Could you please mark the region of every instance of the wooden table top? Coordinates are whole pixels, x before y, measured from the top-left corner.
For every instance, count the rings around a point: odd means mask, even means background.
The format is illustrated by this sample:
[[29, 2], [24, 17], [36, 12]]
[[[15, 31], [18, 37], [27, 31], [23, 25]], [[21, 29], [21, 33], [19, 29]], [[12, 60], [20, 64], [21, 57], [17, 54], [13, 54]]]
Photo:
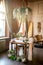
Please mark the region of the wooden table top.
[[30, 43], [28, 41], [26, 42], [20, 39], [15, 39], [15, 38], [10, 41], [12, 44], [21, 44]]

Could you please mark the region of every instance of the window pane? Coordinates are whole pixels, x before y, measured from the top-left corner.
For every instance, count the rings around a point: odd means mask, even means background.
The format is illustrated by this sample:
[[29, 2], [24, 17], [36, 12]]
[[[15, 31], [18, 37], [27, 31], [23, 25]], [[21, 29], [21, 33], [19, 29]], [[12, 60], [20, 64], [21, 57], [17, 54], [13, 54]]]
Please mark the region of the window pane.
[[0, 20], [0, 36], [5, 36], [5, 21]]
[[4, 19], [5, 21], [5, 14], [1, 12], [0, 13], [0, 19]]
[[0, 4], [0, 11], [5, 12], [5, 6], [3, 1], [1, 1]]

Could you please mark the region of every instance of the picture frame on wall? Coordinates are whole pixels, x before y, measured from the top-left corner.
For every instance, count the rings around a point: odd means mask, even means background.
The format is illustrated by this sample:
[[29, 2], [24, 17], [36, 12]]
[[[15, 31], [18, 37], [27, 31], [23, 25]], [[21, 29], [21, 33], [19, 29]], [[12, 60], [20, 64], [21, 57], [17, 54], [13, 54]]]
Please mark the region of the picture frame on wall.
[[41, 31], [41, 22], [38, 22], [38, 33], [42, 32]]

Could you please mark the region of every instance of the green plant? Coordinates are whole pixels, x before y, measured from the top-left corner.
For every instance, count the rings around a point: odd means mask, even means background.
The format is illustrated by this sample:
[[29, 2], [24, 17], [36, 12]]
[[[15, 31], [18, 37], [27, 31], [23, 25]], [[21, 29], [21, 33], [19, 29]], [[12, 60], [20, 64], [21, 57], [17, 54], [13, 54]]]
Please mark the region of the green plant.
[[20, 8], [21, 15], [22, 14], [26, 12], [26, 8], [22, 7], [23, 8]]
[[17, 57], [17, 61], [21, 61], [20, 62], [23, 60], [19, 57]]
[[16, 60], [18, 58], [14, 55], [13, 55], [9, 57], [9, 59], [14, 60]]

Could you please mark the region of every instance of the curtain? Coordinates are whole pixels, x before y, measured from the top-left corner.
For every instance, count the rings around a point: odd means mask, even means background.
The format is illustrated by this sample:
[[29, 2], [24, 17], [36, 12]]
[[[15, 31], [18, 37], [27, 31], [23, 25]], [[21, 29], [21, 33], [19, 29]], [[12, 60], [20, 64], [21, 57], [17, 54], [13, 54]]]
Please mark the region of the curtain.
[[11, 24], [12, 20], [12, 11], [10, 3], [8, 0], [4, 0], [5, 5], [6, 17], [6, 21], [8, 25], [9, 32], [12, 33], [12, 22]]
[[26, 16], [23, 15], [21, 19], [21, 25], [18, 33], [20, 33], [24, 36], [25, 36], [26, 30]]
[[[18, 33], [23, 33], [23, 35], [25, 35], [25, 33], [31, 32], [26, 30], [27, 28], [26, 27], [28, 27], [28, 26], [26, 26], [26, 17], [28, 20], [31, 18], [31, 14], [29, 15], [29, 13], [31, 13], [31, 9], [30, 8], [20, 8], [21, 13], [20, 14], [22, 18], [19, 17], [19, 16], [17, 16], [20, 22], [21, 21], [21, 27], [19, 27], [20, 29], [18, 29], [19, 30]], [[9, 30], [11, 34], [14, 33], [12, 28], [12, 21], [13, 21], [13, 11], [12, 11], [13, 9], [12, 10], [11, 1], [8, 0], [4, 0], [5, 1], [5, 9], [6, 9], [6, 20], [7, 20], [7, 24], [8, 24]], [[29, 30], [30, 30], [30, 27], [29, 27]], [[19, 10], [17, 9], [17, 11]], [[17, 15], [19, 15], [19, 13]], [[32, 26], [32, 24], [31, 25]], [[29, 35], [31, 35], [29, 34]], [[21, 13], [22, 13], [22, 14]], [[26, 16], [27, 15], [27, 16]], [[21, 20], [20, 19], [21, 19]], [[29, 21], [28, 21], [29, 22]], [[32, 27], [31, 27], [32, 28]], [[32, 30], [32, 29], [31, 29]], [[26, 31], [27, 31], [27, 32]]]
[[[20, 20], [18, 22], [19, 17], [18, 15], [14, 20], [13, 16], [13, 12], [14, 8], [13, 10], [12, 5], [13, 1], [11, 0], [12, 1], [7, 0], [3, 1], [5, 2], [5, 6], [6, 14], [6, 18], [9, 30], [9, 31], [13, 37], [13, 33], [15, 33], [16, 34], [19, 30], [21, 23], [19, 22]], [[17, 14], [17, 12], [15, 13]], [[19, 16], [19, 12], [18, 14]], [[16, 18], [16, 22], [15, 20]], [[17, 27], [16, 25], [17, 23]], [[14, 15], [15, 15], [15, 14], [14, 13]], [[18, 18], [17, 19], [17, 17], [18, 17]], [[13, 27], [13, 25], [14, 25], [14, 26]], [[15, 27], [16, 27], [16, 28], [15, 29]], [[17, 30], [16, 31], [16, 29], [17, 29]]]
[[33, 22], [31, 21], [29, 21], [28, 28], [28, 38], [32, 36], [33, 36]]

